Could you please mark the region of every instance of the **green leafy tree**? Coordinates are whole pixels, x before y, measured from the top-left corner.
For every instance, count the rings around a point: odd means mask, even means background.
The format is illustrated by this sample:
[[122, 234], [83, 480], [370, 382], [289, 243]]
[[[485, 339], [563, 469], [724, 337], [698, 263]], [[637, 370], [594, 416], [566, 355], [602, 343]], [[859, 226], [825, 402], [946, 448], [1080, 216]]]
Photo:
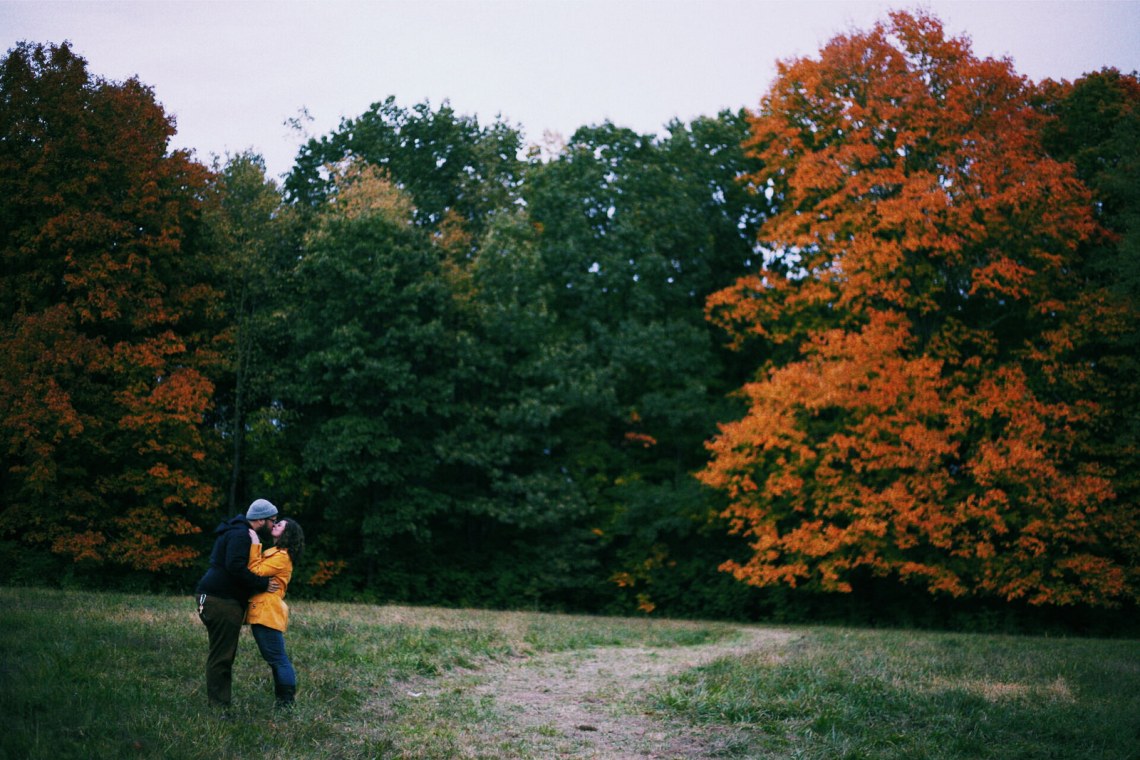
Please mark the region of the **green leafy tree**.
[[755, 231], [766, 204], [764, 197], [749, 193], [739, 178], [759, 166], [742, 149], [748, 130], [744, 114], [725, 113], [688, 124], [670, 123], [665, 137], [646, 136], [608, 124], [578, 130], [561, 153], [547, 164], [533, 164], [524, 188], [528, 212], [541, 233], [536, 243], [557, 320], [550, 334], [558, 345], [577, 348], [586, 371], [570, 369], [585, 387], [578, 392], [590, 405], [553, 420], [557, 455], [589, 504], [611, 582], [619, 583], [645, 609], [670, 601], [673, 612], [710, 608], [709, 596], [687, 593], [707, 580], [718, 586], [713, 553], [705, 557], [703, 577], [679, 577], [702, 564], [691, 559], [715, 544], [724, 552], [723, 530], [710, 529], [717, 524], [715, 501], [690, 478], [704, 460], [703, 443], [714, 431], [714, 420], [737, 413], [722, 397], [740, 379], [733, 358], [719, 349], [703, 314], [704, 298], [745, 271], [753, 252]]
[[243, 152], [216, 169], [204, 209], [205, 235], [219, 263], [219, 285], [224, 288], [230, 331], [226, 337], [231, 347], [228, 373], [218, 379], [213, 419], [230, 450], [230, 470], [227, 511], [231, 514], [252, 498], [250, 478], [264, 489], [266, 476], [251, 471], [248, 461], [248, 435], [264, 416], [274, 414], [283, 347], [286, 340], [285, 309], [295, 226], [274, 181], [266, 179], [264, 160], [256, 154]]
[[1044, 145], [1055, 158], [1073, 163], [1078, 177], [1093, 191], [1097, 217], [1108, 233], [1090, 240], [1073, 276], [1082, 278], [1091, 287], [1103, 288], [1119, 303], [1120, 320], [1099, 320], [1089, 326], [1090, 339], [1083, 348], [1083, 360], [1100, 368], [1096, 396], [1106, 409], [1105, 420], [1091, 444], [1091, 455], [1111, 464], [1118, 500], [1135, 504], [1140, 496], [1140, 134], [1140, 78], [1108, 69], [1086, 75], [1072, 83], [1045, 82], [1041, 87], [1042, 110], [1053, 117], [1044, 128]]
[[438, 488], [446, 492], [452, 507], [436, 521], [431, 545], [416, 546], [416, 551], [429, 553], [431, 567], [444, 579], [448, 602], [509, 605], [521, 599], [546, 606], [583, 605], [599, 575], [593, 535], [588, 529], [589, 504], [559, 455], [558, 420], [588, 411], [591, 397], [580, 389], [590, 372], [582, 348], [557, 342], [556, 316], [549, 307], [552, 287], [544, 279], [535, 246], [536, 233], [524, 210], [497, 215], [478, 244], [462, 278], [451, 277], [456, 341], [454, 416], [438, 442], [442, 465]]
[[[286, 438], [305, 441], [307, 470], [321, 482], [312, 497], [347, 504], [341, 487], [366, 471], [392, 505], [355, 507], [340, 529], [348, 539], [369, 513], [385, 527], [369, 529], [369, 553], [386, 556], [382, 568], [357, 574], [361, 586], [390, 596], [505, 605], [521, 596], [542, 604], [587, 606], [613, 594], [615, 564], [640, 564], [665, 534], [676, 547], [715, 522], [715, 511], [690, 474], [703, 460], [702, 444], [723, 409], [727, 379], [703, 312], [704, 297], [742, 271], [751, 255], [760, 202], [736, 181], [749, 164], [741, 146], [748, 129], [743, 113], [670, 125], [668, 139], [644, 138], [609, 125], [581, 132], [567, 153], [548, 164], [534, 160], [523, 175], [503, 151], [504, 139], [455, 125], [474, 125], [447, 110], [403, 112], [390, 102], [317, 142], [289, 181], [293, 200], [322, 210], [301, 259], [298, 302], [308, 310], [292, 318], [319, 338], [296, 341], [301, 378], [311, 378], [317, 346], [323, 367], [341, 341], [376, 364], [367, 386], [379, 389], [401, 376], [394, 365], [411, 345], [346, 330], [349, 315], [370, 325], [392, 324], [384, 311], [403, 298], [433, 296], [417, 313], [438, 316], [418, 349], [436, 358], [415, 373], [423, 415], [383, 427], [375, 400], [346, 399], [338, 411], [313, 402], [313, 386], [285, 396], [305, 421], [286, 424]], [[419, 474], [379, 475], [393, 457], [357, 448], [340, 458], [358, 473], [333, 463], [328, 435], [313, 432], [316, 421], [347, 418], [350, 409], [366, 418], [354, 427], [360, 439], [422, 452]], [[361, 267], [355, 236], [363, 230], [391, 230], [395, 218], [401, 236], [366, 245], [404, 262], [408, 277], [396, 295], [366, 277], [324, 280], [333, 272]], [[365, 176], [388, 211], [344, 221], [347, 186], [358, 187]], [[480, 157], [488, 166], [468, 168], [456, 177], [432, 170], [439, 155]], [[629, 280], [598, 278], [601, 265], [628, 268]], [[499, 175], [500, 179], [478, 188], [467, 187], [467, 177]], [[516, 175], [525, 179], [526, 206], [515, 204]], [[402, 253], [398, 241], [417, 240], [417, 254]], [[419, 486], [412, 499], [388, 482]], [[603, 208], [609, 238], [591, 209]], [[724, 544], [724, 530], [708, 534]]]
[[425, 102], [408, 109], [399, 106], [392, 96], [355, 118], [343, 120], [338, 129], [303, 146], [285, 183], [288, 199], [302, 207], [318, 206], [334, 188], [328, 167], [352, 158], [383, 168], [393, 184], [413, 200], [415, 223], [442, 235], [462, 235], [471, 240], [481, 236], [490, 217], [511, 206], [517, 195], [522, 165], [517, 156], [522, 142], [518, 131], [499, 120], [488, 127], [480, 126], [475, 118], [456, 114], [446, 101], [435, 111]]
[[364, 559], [365, 584], [370, 582], [386, 547], [394, 541], [424, 536], [430, 517], [450, 506], [437, 485], [439, 458], [435, 443], [451, 416], [455, 346], [449, 329], [450, 291], [441, 271], [441, 258], [429, 234], [412, 223], [413, 208], [407, 196], [373, 165], [350, 163], [337, 169], [331, 193], [307, 234], [295, 272], [298, 298], [289, 314], [294, 352], [291, 375], [283, 385], [285, 406], [299, 415], [288, 434], [303, 442], [303, 465], [316, 481], [321, 517], [320, 530], [342, 553], [342, 559]]

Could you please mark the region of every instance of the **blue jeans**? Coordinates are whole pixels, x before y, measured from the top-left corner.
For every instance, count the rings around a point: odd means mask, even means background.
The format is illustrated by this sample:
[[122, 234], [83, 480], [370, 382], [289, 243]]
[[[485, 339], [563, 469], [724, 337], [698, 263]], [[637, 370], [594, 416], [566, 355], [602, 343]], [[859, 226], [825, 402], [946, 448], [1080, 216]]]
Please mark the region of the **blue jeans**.
[[275, 687], [296, 687], [296, 675], [292, 664], [286, 652], [283, 632], [258, 624], [252, 624], [251, 629], [253, 636], [263, 658], [272, 668]]

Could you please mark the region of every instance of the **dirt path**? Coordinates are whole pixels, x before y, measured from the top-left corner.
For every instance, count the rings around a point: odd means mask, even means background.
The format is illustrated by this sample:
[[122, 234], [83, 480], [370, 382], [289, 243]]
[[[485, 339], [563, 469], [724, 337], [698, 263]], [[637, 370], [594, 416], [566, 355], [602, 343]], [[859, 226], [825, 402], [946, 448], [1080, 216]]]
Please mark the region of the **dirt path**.
[[[655, 648], [635, 647], [610, 647], [537, 656], [520, 662], [493, 665], [483, 670], [472, 692], [477, 698], [493, 700], [497, 710], [508, 717], [511, 727], [507, 737], [499, 737], [499, 742], [517, 739], [517, 746], [539, 751], [526, 757], [595, 758], [607, 760], [693, 758], [710, 757], [733, 740], [732, 732], [667, 724], [635, 708], [635, 698], [660, 684], [666, 677], [727, 655], [755, 652], [770, 653], [775, 658], [794, 635], [790, 632], [741, 628], [739, 636], [728, 641], [704, 646]], [[481, 756], [488, 748], [483, 747], [474, 751]]]

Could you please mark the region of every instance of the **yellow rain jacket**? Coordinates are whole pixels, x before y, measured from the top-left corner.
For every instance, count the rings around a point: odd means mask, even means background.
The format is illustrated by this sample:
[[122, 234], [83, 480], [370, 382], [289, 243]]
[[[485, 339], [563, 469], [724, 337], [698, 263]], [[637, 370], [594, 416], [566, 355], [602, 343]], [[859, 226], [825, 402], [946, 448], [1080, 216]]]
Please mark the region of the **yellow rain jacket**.
[[281, 587], [275, 592], [262, 592], [251, 597], [247, 610], [245, 622], [249, 624], [259, 624], [282, 632], [286, 631], [288, 622], [288, 607], [284, 599], [293, 568], [292, 562], [287, 550], [273, 547], [262, 553], [260, 545], [253, 544], [250, 551], [249, 569], [257, 575], [277, 578]]

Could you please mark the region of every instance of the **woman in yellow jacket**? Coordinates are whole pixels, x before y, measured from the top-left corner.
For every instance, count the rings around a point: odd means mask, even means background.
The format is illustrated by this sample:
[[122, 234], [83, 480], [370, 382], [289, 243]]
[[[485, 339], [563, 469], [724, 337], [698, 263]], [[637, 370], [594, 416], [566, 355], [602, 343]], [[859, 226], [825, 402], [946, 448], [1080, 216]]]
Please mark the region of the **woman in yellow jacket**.
[[294, 568], [304, 550], [304, 533], [293, 518], [281, 518], [272, 526], [271, 533], [274, 539], [274, 546], [262, 552], [261, 544], [253, 544], [250, 552], [249, 569], [255, 574], [277, 579], [280, 585], [278, 591], [260, 593], [250, 598], [246, 618], [261, 654], [272, 670], [277, 707], [289, 708], [293, 706], [297, 683], [295, 670], [286, 652], [284, 637], [288, 622], [288, 606], [283, 599]]

